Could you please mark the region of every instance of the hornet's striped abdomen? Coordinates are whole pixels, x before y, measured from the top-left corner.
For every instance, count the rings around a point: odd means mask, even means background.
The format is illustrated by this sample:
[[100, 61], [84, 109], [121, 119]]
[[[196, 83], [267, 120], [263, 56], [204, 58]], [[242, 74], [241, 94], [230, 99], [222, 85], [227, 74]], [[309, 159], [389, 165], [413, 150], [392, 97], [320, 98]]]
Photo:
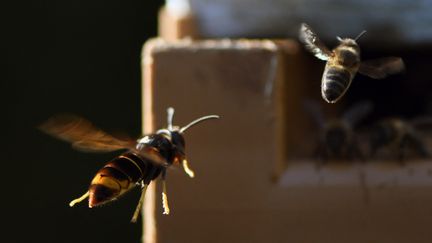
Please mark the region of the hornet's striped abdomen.
[[149, 182], [157, 177], [161, 173], [162, 169], [151, 161], [138, 155], [133, 152], [126, 152], [110, 161], [101, 169], [97, 173], [93, 179], [89, 188], [89, 207], [94, 207], [117, 198], [118, 197], [135, 186], [139, 181]]
[[351, 83], [353, 76], [347, 69], [342, 66], [330, 65], [327, 62], [322, 79], [321, 88], [322, 96], [326, 101], [330, 103], [334, 103], [345, 94]]

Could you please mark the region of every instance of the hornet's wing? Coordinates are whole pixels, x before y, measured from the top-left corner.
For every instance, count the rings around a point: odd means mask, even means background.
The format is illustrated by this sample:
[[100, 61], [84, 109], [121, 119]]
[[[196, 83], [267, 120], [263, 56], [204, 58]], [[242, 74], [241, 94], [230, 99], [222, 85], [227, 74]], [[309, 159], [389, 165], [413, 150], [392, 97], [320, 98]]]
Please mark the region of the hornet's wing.
[[58, 115], [51, 118], [40, 126], [39, 129], [52, 136], [71, 143], [75, 149], [91, 152], [108, 152], [123, 149], [134, 149], [137, 141], [131, 140], [125, 140], [114, 137], [96, 127], [90, 122], [87, 120], [78, 116], [67, 114]]

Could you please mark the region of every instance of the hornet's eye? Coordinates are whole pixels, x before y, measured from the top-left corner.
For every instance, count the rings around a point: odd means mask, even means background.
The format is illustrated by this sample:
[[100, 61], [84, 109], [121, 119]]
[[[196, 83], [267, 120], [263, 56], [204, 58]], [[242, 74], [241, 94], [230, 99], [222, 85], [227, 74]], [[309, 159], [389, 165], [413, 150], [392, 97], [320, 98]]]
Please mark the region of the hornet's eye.
[[184, 155], [185, 151], [185, 141], [183, 137], [180, 133], [176, 132], [172, 132], [171, 134], [172, 142], [175, 147], [175, 148], [180, 154]]

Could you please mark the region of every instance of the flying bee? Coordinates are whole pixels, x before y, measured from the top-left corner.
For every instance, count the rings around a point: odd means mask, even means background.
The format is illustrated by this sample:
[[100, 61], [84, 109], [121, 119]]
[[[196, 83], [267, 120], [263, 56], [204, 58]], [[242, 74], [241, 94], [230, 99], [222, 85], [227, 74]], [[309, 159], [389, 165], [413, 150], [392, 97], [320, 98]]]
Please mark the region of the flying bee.
[[362, 159], [363, 155], [359, 147], [358, 140], [354, 129], [358, 124], [363, 119], [372, 111], [372, 103], [365, 101], [355, 104], [342, 114], [341, 118], [331, 119], [326, 119], [321, 108], [316, 102], [309, 101], [305, 103], [305, 109], [312, 117], [319, 130], [318, 144], [315, 153], [321, 159], [321, 163], [326, 161], [329, 159], [339, 159], [337, 160], [346, 159], [351, 160], [357, 157]]
[[391, 74], [395, 74], [404, 70], [404, 64], [401, 58], [397, 57], [388, 57], [365, 61], [361, 62], [360, 55], [360, 49], [356, 41], [367, 32], [363, 31], [354, 39], [336, 37], [340, 43], [337, 47], [330, 51], [320, 40], [316, 34], [307, 24], [302, 23], [299, 34], [300, 39], [304, 44], [307, 50], [313, 54], [318, 58], [327, 62], [324, 71], [321, 82], [321, 93], [324, 100], [329, 103], [335, 103], [345, 94], [357, 72], [375, 79], [381, 79], [386, 77]]
[[163, 187], [162, 198], [164, 214], [169, 214], [169, 209], [166, 191], [166, 185], [165, 181], [167, 168], [174, 164], [177, 165], [182, 165], [184, 170], [190, 177], [194, 177], [194, 172], [189, 168], [185, 153], [185, 141], [183, 135], [186, 130], [199, 123], [206, 120], [220, 118], [216, 115], [204, 116], [193, 121], [187, 125], [180, 128], [173, 125], [174, 108], [167, 108], [168, 117], [167, 128], [161, 129], [152, 134], [141, 137], [137, 140], [127, 139], [120, 139], [110, 135], [95, 127], [88, 121], [82, 118], [70, 115], [56, 116], [50, 119], [39, 127], [41, 130], [53, 136], [71, 143], [73, 147], [80, 150], [96, 152], [106, 152], [126, 149], [127, 151], [118, 156], [109, 162], [101, 169], [97, 172], [90, 185], [86, 193], [77, 199], [70, 201], [71, 207], [89, 197], [88, 204], [90, 208], [112, 201], [138, 185], [141, 187], [141, 196], [131, 221], [136, 223], [145, 195], [146, 189], [150, 182], [161, 176]]
[[371, 129], [370, 140], [370, 150], [371, 156], [375, 156], [377, 152], [385, 148], [395, 153], [400, 163], [403, 163], [408, 148], [423, 158], [427, 158], [431, 156], [429, 149], [428, 149], [424, 140], [420, 134], [418, 127], [426, 125], [432, 121], [425, 119], [419, 119], [411, 121], [405, 121], [399, 118], [388, 118], [379, 122]]

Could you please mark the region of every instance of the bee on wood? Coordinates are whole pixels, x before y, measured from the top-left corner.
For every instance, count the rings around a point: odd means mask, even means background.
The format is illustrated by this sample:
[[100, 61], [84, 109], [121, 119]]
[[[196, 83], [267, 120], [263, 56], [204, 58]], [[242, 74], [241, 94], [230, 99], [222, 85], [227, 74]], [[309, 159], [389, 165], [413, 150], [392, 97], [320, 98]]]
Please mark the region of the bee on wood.
[[167, 128], [161, 129], [152, 134], [143, 136], [137, 140], [129, 139], [121, 139], [110, 135], [92, 125], [89, 121], [79, 117], [71, 115], [62, 115], [53, 117], [39, 127], [41, 130], [55, 137], [71, 143], [74, 148], [81, 150], [93, 152], [107, 152], [126, 149], [127, 151], [118, 156], [109, 162], [97, 172], [91, 183], [87, 192], [80, 197], [70, 202], [71, 207], [89, 197], [88, 204], [90, 208], [112, 201], [138, 185], [141, 187], [141, 196], [131, 221], [136, 223], [145, 195], [146, 189], [150, 182], [161, 176], [163, 185], [162, 199], [163, 202], [164, 214], [169, 214], [169, 209], [166, 191], [166, 185], [165, 181], [167, 168], [172, 165], [182, 165], [184, 170], [190, 177], [194, 177], [194, 172], [189, 168], [185, 153], [185, 141], [183, 135], [186, 130], [195, 125], [206, 120], [220, 118], [216, 115], [204, 116], [193, 121], [182, 128], [172, 125], [174, 110], [173, 108], [167, 108], [168, 116]]
[[341, 118], [331, 119], [326, 119], [320, 106], [316, 102], [308, 101], [305, 105], [306, 112], [310, 114], [313, 120], [319, 129], [319, 134], [317, 147], [315, 153], [320, 159], [320, 164], [330, 159], [343, 160], [351, 160], [355, 158], [363, 159], [363, 154], [359, 148], [358, 139], [353, 129], [372, 111], [372, 103], [365, 101], [358, 103], [351, 107], [345, 112], [342, 114]]
[[431, 121], [430, 119], [418, 119], [411, 121], [405, 121], [399, 118], [388, 118], [379, 122], [371, 129], [370, 140], [370, 152], [371, 156], [375, 156], [380, 150], [386, 149], [396, 155], [399, 162], [403, 164], [408, 149], [424, 158], [429, 158], [431, 154], [425, 142], [418, 129], [421, 126], [426, 125], [430, 125]]
[[[372, 110], [373, 106], [371, 102], [367, 101], [363, 101], [355, 104], [342, 114], [340, 118], [330, 119], [326, 119], [321, 108], [317, 102], [309, 101], [304, 104], [306, 110], [311, 116], [319, 129], [319, 135], [315, 152], [315, 156], [318, 156], [317, 167], [319, 170], [322, 165], [330, 160], [336, 160], [344, 162], [351, 161], [358, 159], [363, 162], [364, 156], [359, 144], [358, 136], [354, 129]], [[361, 167], [358, 171], [359, 180], [362, 192], [364, 203], [368, 205], [369, 199], [369, 192], [366, 183], [366, 178], [364, 169]]]
[[318, 58], [327, 62], [324, 71], [321, 82], [321, 93], [324, 100], [329, 103], [335, 103], [345, 94], [357, 72], [375, 79], [383, 79], [389, 75], [398, 73], [404, 70], [404, 64], [401, 58], [397, 57], [388, 57], [365, 61], [362, 62], [360, 58], [360, 49], [356, 41], [367, 32], [365, 31], [361, 32], [355, 39], [336, 37], [340, 44], [331, 51], [322, 43], [316, 34], [307, 24], [302, 23], [299, 34], [300, 39], [304, 44], [307, 50], [313, 54]]

